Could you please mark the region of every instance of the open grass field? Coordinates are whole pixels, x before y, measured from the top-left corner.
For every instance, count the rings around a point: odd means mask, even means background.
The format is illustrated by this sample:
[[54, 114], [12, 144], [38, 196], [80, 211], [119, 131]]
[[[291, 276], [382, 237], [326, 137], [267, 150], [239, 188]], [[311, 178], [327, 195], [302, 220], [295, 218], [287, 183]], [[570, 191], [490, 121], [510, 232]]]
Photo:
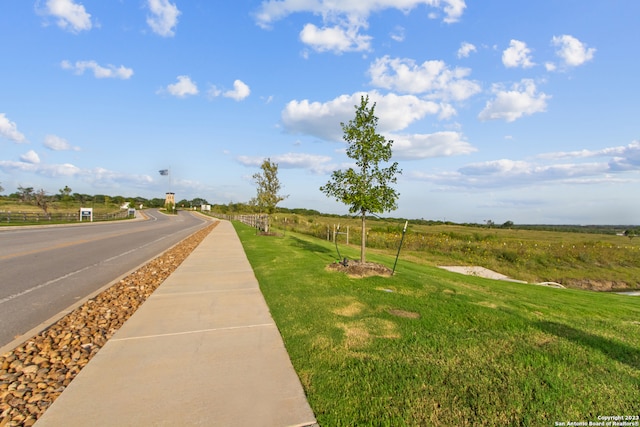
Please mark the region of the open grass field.
[[92, 208], [94, 220], [99, 221], [119, 219], [124, 219], [128, 217], [126, 211], [121, 210], [119, 204], [109, 203], [93, 203], [89, 202], [84, 204], [77, 202], [64, 202], [54, 201], [49, 203], [47, 209], [47, 214], [39, 207], [33, 204], [10, 201], [0, 199], [0, 226], [17, 226], [51, 224], [63, 224], [78, 221], [80, 208]]
[[[94, 209], [94, 213], [105, 213], [112, 212], [115, 210], [119, 210], [120, 206], [112, 203], [94, 203], [90, 202], [83, 204], [76, 202], [59, 202], [51, 202], [48, 207], [48, 212], [53, 213], [70, 213], [77, 214], [81, 207], [90, 207]], [[44, 213], [42, 209], [34, 204], [0, 200], [0, 212], [13, 212]]]
[[[257, 236], [254, 229], [239, 223], [234, 223], [317, 419], [322, 426], [507, 425], [553, 426], [557, 423], [598, 421], [599, 416], [638, 416], [640, 412], [640, 300], [630, 296], [500, 282], [453, 273], [400, 257], [395, 277], [354, 279], [325, 268], [337, 258], [332, 243], [295, 232], [273, 237]], [[369, 260], [392, 266], [395, 252], [369, 251]], [[344, 256], [357, 257], [358, 247], [341, 247]]]
[[[432, 266], [452, 264], [459, 265], [477, 265], [497, 271], [515, 279], [531, 282], [557, 282], [569, 287], [602, 290], [640, 289], [640, 238], [630, 238], [613, 234], [596, 234], [575, 232], [473, 227], [460, 225], [428, 225], [410, 224], [403, 243], [403, 255], [419, 263]], [[284, 215], [278, 214], [273, 223], [282, 230], [286, 229], [326, 239], [328, 229], [331, 235], [335, 225], [340, 224], [342, 233], [349, 227], [349, 244], [360, 245], [360, 227], [358, 219], [318, 216]], [[404, 222], [374, 219], [367, 222], [368, 234], [367, 246], [372, 248], [396, 250], [400, 241]], [[341, 245], [346, 244], [346, 234], [340, 234], [337, 239]]]

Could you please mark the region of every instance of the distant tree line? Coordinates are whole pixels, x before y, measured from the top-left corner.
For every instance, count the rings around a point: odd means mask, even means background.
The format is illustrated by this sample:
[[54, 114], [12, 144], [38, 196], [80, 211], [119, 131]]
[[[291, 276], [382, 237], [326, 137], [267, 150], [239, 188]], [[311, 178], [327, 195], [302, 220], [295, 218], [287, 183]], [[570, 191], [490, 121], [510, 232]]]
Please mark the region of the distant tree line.
[[[74, 192], [67, 185], [55, 194], [47, 194], [44, 189], [36, 190], [32, 187], [20, 187], [16, 191], [8, 195], [0, 195], [0, 201], [16, 202], [35, 205], [47, 212], [53, 202], [71, 207], [73, 203], [89, 207], [93, 205], [110, 205], [121, 206], [128, 201], [132, 207], [164, 208], [165, 198], [155, 198], [112, 196], [101, 194], [90, 195]], [[474, 223], [459, 223], [443, 220], [433, 220], [421, 218], [408, 220], [410, 224], [421, 225], [460, 225], [469, 227], [490, 228], [501, 228], [546, 231], [558, 231], [595, 234], [623, 234], [631, 238], [640, 236], [640, 227], [633, 225], [555, 225], [533, 224], [516, 224], [509, 220], [497, 226], [492, 220], [485, 220], [484, 224]], [[264, 207], [259, 206], [255, 199], [246, 203], [238, 202], [230, 202], [226, 204], [211, 204], [205, 198], [197, 197], [191, 200], [183, 199], [176, 204], [179, 209], [198, 208], [202, 205], [210, 205], [213, 212], [224, 214], [256, 214], [264, 211]], [[274, 207], [273, 213], [292, 214], [307, 216], [321, 216], [339, 218], [349, 218], [354, 214], [337, 214], [323, 213], [314, 209]], [[385, 217], [380, 220], [401, 223], [407, 218]], [[0, 182], [0, 193], [5, 191]]]
[[[118, 195], [114, 196], [102, 194], [96, 194], [92, 195], [74, 192], [69, 186], [66, 186], [54, 194], [49, 194], [43, 189], [36, 190], [34, 187], [19, 186], [16, 191], [7, 195], [0, 195], [0, 201], [34, 205], [39, 207], [46, 213], [54, 203], [64, 208], [79, 205], [86, 207], [98, 205], [106, 205], [121, 206], [128, 202], [131, 207], [139, 207], [140, 205], [150, 208], [163, 208], [165, 203], [165, 198], [152, 198], [150, 199], [139, 196], [133, 197], [126, 197]], [[209, 204], [206, 199], [198, 197], [191, 200], [183, 199], [176, 205], [181, 208], [199, 207], [203, 204]], [[0, 193], [5, 190], [0, 184]]]

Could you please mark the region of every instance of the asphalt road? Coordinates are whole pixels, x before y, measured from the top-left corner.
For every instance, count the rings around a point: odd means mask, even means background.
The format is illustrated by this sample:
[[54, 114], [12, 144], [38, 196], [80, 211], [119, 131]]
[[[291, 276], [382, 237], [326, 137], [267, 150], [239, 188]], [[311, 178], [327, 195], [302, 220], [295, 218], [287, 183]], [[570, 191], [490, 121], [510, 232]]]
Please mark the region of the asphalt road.
[[0, 227], [0, 348], [6, 344], [121, 276], [151, 259], [206, 225], [208, 220], [188, 212], [181, 212], [176, 216], [168, 216], [152, 210], [144, 212], [149, 219], [144, 221], [132, 220], [71, 226], [41, 227]]

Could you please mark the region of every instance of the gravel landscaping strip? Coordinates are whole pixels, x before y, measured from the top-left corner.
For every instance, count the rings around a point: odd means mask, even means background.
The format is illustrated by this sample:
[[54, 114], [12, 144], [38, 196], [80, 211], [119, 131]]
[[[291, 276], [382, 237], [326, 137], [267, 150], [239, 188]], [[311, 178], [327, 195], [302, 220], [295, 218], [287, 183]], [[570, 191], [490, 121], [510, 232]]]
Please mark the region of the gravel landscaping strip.
[[0, 427], [19, 426], [32, 426], [88, 362], [136, 310], [155, 290], [184, 260], [213, 229], [218, 223], [214, 223], [195, 233], [140, 268], [123, 278], [117, 283], [62, 318], [57, 322], [13, 350], [0, 356]]

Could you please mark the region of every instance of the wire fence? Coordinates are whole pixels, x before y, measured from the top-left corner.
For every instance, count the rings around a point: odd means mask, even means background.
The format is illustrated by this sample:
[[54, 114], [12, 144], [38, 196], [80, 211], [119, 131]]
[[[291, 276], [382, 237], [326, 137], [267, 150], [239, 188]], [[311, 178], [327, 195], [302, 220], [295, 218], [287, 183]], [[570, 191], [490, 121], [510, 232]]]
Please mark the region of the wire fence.
[[235, 215], [231, 215], [216, 213], [211, 212], [210, 215], [221, 219], [232, 221], [239, 221], [245, 224], [255, 228], [263, 232], [269, 232], [269, 215], [263, 214], [251, 214]]

